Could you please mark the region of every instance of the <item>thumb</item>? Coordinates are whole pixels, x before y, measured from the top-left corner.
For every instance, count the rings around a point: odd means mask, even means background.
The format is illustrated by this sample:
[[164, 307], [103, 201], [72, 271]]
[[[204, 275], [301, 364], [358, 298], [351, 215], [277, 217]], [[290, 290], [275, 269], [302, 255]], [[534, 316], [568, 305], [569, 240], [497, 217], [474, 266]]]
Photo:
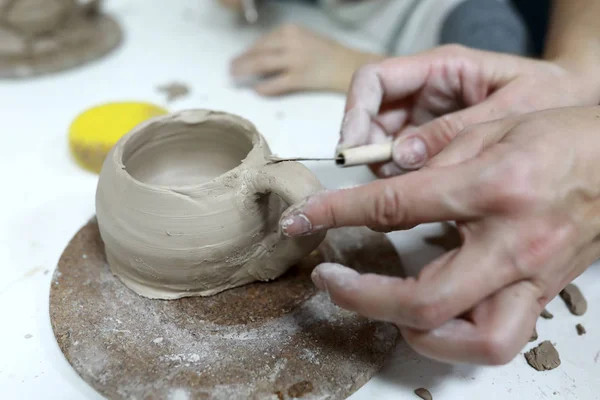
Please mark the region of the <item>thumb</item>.
[[440, 152], [457, 136], [466, 128], [472, 125], [506, 116], [507, 111], [497, 105], [495, 101], [491, 99], [463, 110], [441, 116], [419, 127], [410, 128], [395, 139], [392, 154], [394, 162], [401, 168], [405, 170], [412, 170], [420, 168]]

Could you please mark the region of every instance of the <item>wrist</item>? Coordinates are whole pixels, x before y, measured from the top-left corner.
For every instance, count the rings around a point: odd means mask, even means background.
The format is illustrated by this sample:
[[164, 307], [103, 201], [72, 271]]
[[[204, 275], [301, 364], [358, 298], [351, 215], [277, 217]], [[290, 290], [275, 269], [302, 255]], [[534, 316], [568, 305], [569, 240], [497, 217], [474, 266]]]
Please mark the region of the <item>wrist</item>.
[[567, 47], [568, 50], [561, 50], [554, 48], [547, 51], [544, 57], [546, 60], [552, 62], [568, 72], [575, 80], [575, 84], [585, 100], [584, 105], [596, 105], [600, 104], [600, 74], [598, 71], [598, 65], [600, 65], [600, 45], [595, 43], [587, 43], [587, 46], [575, 46]]
[[598, 70], [590, 67], [588, 63], [581, 61], [577, 61], [571, 58], [558, 58], [551, 61], [565, 70], [566, 70], [573, 79], [573, 83], [580, 96], [582, 101], [582, 105], [591, 105], [595, 106], [600, 104], [600, 74], [598, 74]]

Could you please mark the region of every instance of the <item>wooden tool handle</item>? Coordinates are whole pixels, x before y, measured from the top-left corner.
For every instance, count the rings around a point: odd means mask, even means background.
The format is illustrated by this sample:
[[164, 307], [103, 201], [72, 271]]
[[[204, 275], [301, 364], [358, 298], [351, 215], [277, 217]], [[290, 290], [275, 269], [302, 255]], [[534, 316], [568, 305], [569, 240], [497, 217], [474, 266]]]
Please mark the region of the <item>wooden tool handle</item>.
[[392, 160], [392, 152], [393, 142], [388, 143], [368, 145], [347, 149], [340, 151], [336, 154], [336, 165], [342, 167], [346, 167], [384, 162]]

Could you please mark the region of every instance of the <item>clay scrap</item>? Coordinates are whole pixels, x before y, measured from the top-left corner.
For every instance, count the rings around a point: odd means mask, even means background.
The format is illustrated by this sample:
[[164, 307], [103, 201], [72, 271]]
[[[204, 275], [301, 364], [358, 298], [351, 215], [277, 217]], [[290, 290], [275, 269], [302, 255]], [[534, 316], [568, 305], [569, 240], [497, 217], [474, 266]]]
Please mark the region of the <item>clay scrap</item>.
[[576, 327], [577, 332], [579, 336], [583, 335], [587, 333], [585, 327], [581, 324], [577, 324]]
[[415, 389], [414, 392], [417, 396], [424, 400], [431, 400], [433, 399], [432, 395], [429, 391], [428, 389], [422, 388], [417, 388], [419, 389]]
[[552, 319], [554, 317], [553, 314], [552, 314], [544, 308], [541, 313], [540, 316], [545, 319]]
[[190, 92], [189, 86], [183, 83], [179, 82], [173, 82], [158, 86], [157, 89], [160, 93], [161, 92], [166, 95], [168, 103], [174, 101], [180, 98], [186, 97]]
[[587, 302], [583, 295], [577, 286], [571, 283], [566, 286], [560, 293], [560, 296], [568, 307], [570, 312], [574, 315], [583, 315], [587, 310]]
[[529, 342], [532, 342], [538, 339], [538, 334], [535, 326], [533, 330], [533, 331], [529, 339]]
[[530, 366], [538, 371], [552, 370], [558, 367], [561, 363], [558, 351], [555, 348], [550, 341], [546, 340], [541, 343], [537, 346], [525, 353], [525, 359]]

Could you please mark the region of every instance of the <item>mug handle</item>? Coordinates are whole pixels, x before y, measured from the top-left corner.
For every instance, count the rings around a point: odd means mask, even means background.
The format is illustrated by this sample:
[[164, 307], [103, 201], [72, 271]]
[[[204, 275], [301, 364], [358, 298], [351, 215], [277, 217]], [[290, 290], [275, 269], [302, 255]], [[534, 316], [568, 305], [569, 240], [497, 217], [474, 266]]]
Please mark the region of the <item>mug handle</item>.
[[253, 182], [254, 189], [256, 193], [263, 194], [274, 193], [281, 197], [287, 204], [292, 205], [319, 191], [324, 190], [324, 188], [320, 182], [309, 169], [299, 162], [291, 161], [274, 164], [267, 164], [258, 168], [255, 172]]
[[[301, 163], [291, 161], [274, 164], [267, 164], [255, 169], [251, 175], [252, 189], [250, 195], [273, 193], [277, 195], [290, 205], [297, 203], [319, 191], [324, 190], [323, 186], [310, 170]], [[293, 238], [287, 238], [282, 235], [279, 228], [266, 236], [261, 243], [263, 248], [269, 252], [274, 252], [274, 258], [287, 265], [282, 265], [283, 271], [317, 248], [326, 236], [326, 232], [317, 233], [313, 235]]]

